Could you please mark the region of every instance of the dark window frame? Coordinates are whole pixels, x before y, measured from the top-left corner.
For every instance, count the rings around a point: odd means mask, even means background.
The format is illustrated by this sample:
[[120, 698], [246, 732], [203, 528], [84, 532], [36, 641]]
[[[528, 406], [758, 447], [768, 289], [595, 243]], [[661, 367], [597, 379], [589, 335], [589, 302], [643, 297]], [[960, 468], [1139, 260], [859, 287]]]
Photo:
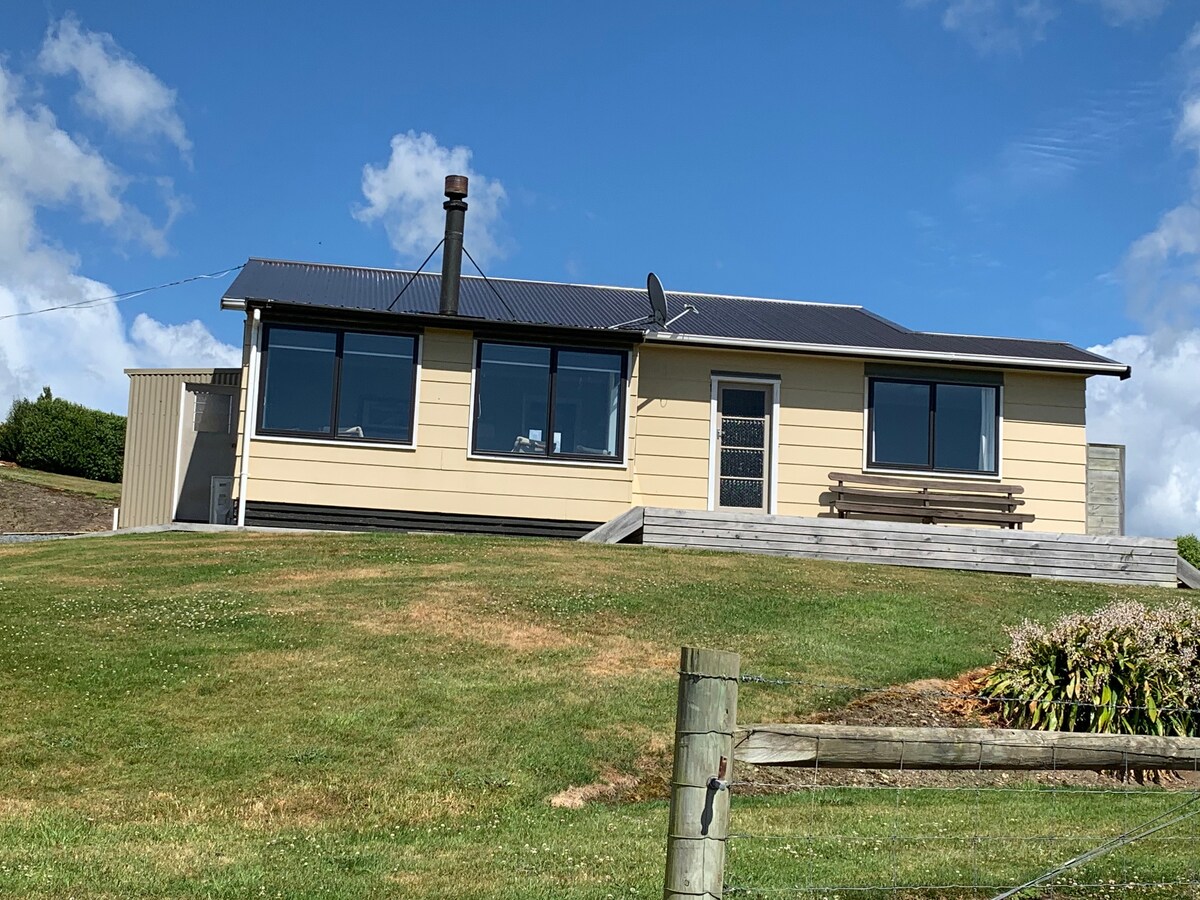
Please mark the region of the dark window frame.
[[[870, 470], [906, 471], [999, 477], [1001, 460], [1002, 384], [975, 382], [957, 378], [942, 380], [881, 376], [868, 376], [868, 400], [866, 468]], [[942, 385], [990, 388], [994, 391], [994, 411], [995, 433], [994, 464], [990, 470], [976, 468], [968, 469], [936, 466], [936, 420], [938, 387]], [[927, 419], [928, 435], [928, 451], [927, 464], [897, 463], [878, 462], [875, 458], [875, 388], [877, 383], [906, 384], [930, 387]]]
[[[418, 331], [400, 331], [387, 329], [328, 327], [284, 321], [273, 321], [262, 324], [256, 407], [255, 435], [268, 438], [289, 438], [356, 444], [386, 444], [397, 447], [416, 448], [417, 396], [423, 334]], [[389, 337], [408, 337], [413, 339], [412, 366], [412, 379], [409, 402], [410, 406], [409, 439], [405, 441], [337, 434], [337, 423], [340, 410], [345, 334], [379, 335]], [[268, 429], [262, 426], [265, 404], [266, 378], [270, 349], [270, 332], [274, 328], [330, 334], [335, 335], [334, 367], [330, 406], [330, 430], [325, 432], [310, 432], [291, 429]]]
[[[596, 463], [620, 467], [626, 465], [626, 450], [625, 443], [630, 355], [628, 350], [604, 346], [571, 343], [567, 344], [509, 339], [477, 339], [475, 343], [472, 398], [470, 455], [479, 457], [534, 462], [558, 461]], [[547, 403], [547, 432], [546, 449], [542, 453], [484, 450], [478, 450], [478, 421], [480, 402], [482, 353], [485, 344], [514, 346], [550, 350], [550, 366]], [[618, 452], [616, 456], [553, 452], [559, 352], [599, 352], [619, 355], [621, 362], [617, 438]]]

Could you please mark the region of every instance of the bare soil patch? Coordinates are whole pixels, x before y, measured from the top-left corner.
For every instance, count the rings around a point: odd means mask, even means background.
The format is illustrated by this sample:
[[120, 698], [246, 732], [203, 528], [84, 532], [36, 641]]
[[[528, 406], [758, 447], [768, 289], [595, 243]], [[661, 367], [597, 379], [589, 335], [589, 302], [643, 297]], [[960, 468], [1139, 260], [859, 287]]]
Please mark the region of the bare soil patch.
[[636, 786], [638, 779], [633, 776], [611, 772], [605, 774], [602, 781], [582, 786], [571, 786], [550, 798], [549, 803], [553, 808], [582, 809], [588, 802], [616, 800], [621, 792]]
[[56, 490], [5, 478], [0, 480], [0, 533], [49, 533], [102, 531], [111, 529], [113, 504], [84, 494]]
[[590, 802], [635, 802], [666, 798], [669, 794], [672, 749], [670, 741], [666, 736], [646, 732], [635, 736], [643, 738], [643, 750], [635, 762], [636, 774], [624, 774], [608, 768], [602, 770], [600, 780], [591, 784], [579, 786], [572, 785], [547, 799], [552, 807], [578, 809]]

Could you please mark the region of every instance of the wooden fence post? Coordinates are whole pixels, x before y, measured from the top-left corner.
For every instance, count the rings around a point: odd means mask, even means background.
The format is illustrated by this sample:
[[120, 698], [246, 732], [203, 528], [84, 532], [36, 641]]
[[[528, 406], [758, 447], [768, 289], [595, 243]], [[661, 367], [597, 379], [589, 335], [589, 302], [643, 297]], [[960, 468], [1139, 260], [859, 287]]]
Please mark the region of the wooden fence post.
[[725, 847], [729, 821], [729, 782], [733, 774], [733, 736], [736, 726], [740, 657], [735, 653], [685, 647], [681, 649], [673, 770], [671, 785], [664, 900], [683, 900], [687, 898], [721, 898], [723, 894]]

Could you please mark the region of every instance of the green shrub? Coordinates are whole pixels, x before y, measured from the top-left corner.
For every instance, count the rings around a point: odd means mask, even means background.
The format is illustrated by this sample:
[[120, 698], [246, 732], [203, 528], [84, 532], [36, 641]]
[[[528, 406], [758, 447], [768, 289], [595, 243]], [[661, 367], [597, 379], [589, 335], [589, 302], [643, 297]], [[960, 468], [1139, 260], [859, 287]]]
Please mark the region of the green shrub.
[[1181, 535], [1177, 539], [1178, 555], [1195, 567], [1200, 568], [1200, 541], [1195, 534]]
[[998, 706], [1004, 725], [1047, 730], [1184, 736], [1200, 733], [1200, 608], [1180, 601], [1150, 610], [1138, 602], [1118, 602], [1091, 614], [1071, 614], [1048, 627], [1027, 621], [1009, 630], [1010, 644], [981, 690]]
[[47, 386], [36, 400], [20, 399], [14, 402], [7, 418], [0, 427], [0, 458], [12, 461], [24, 467], [104, 481], [120, 482], [122, 473], [126, 421], [124, 417], [92, 409], [54, 397]]

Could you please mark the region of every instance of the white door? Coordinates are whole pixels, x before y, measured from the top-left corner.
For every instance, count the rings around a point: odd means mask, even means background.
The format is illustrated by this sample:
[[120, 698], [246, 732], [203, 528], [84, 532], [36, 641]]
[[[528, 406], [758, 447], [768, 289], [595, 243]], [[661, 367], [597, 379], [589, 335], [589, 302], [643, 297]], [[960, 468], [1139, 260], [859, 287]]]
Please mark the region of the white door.
[[773, 403], [773, 385], [730, 381], [720, 381], [717, 388], [717, 410], [715, 458], [715, 504], [718, 509], [767, 512], [770, 508], [772, 486], [770, 482], [771, 462], [770, 458], [771, 414]]

